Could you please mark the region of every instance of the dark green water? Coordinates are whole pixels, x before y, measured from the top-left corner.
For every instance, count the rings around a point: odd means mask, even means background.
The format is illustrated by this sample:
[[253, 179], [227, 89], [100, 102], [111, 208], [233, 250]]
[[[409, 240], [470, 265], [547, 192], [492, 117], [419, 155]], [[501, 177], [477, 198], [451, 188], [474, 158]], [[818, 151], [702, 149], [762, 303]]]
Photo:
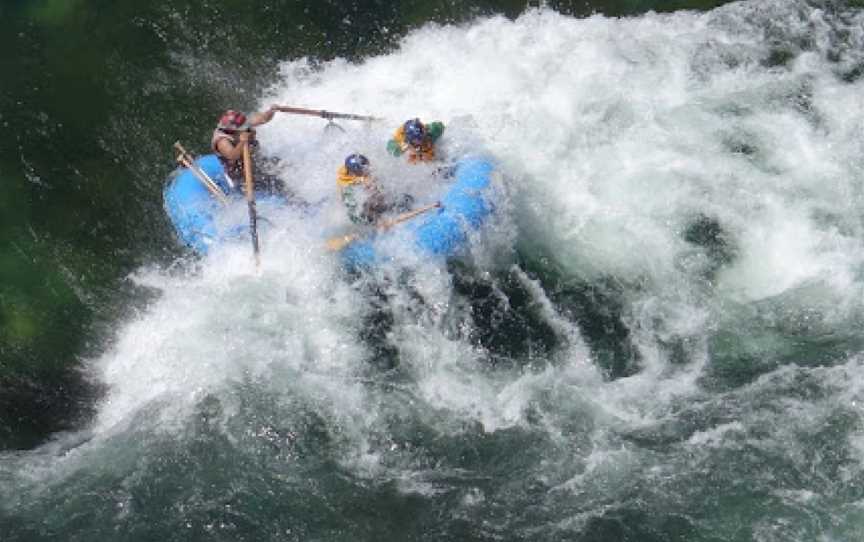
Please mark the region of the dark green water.
[[[317, 389], [293, 366], [268, 377], [250, 371], [196, 397], [189, 419], [167, 420], [160, 401], [135, 411], [125, 430], [90, 434], [108, 386], [87, 365], [124, 340], [119, 330], [149, 310], [163, 294], [128, 277], [144, 267], [170, 267], [184, 256], [162, 211], [162, 181], [173, 168], [171, 146], [177, 139], [204, 150], [217, 113], [228, 107], [250, 109], [276, 77], [281, 62], [307, 57], [313, 67], [341, 57], [356, 63], [393, 52], [407, 33], [434, 23], [465, 24], [497, 14], [514, 20], [526, 9], [525, 1], [296, 1], [106, 2], [91, 0], [2, 1], [4, 27], [0, 40], [0, 257], [0, 460], [0, 540], [572, 540], [587, 541], [853, 540], [864, 533], [861, 394], [860, 268], [853, 262], [842, 298], [825, 297], [817, 285], [805, 283], [756, 303], [716, 292], [722, 273], [749, 251], [746, 225], [721, 226], [724, 208], [691, 212], [674, 227], [686, 249], [671, 274], [625, 273], [615, 266], [572, 274], [556, 258], [564, 249], [525, 226], [514, 246], [511, 265], [489, 271], [461, 263], [448, 265], [450, 310], [437, 328], [446, 339], [476, 349], [483, 364], [465, 380], [494, 389], [499, 397], [532, 390], [521, 411], [525, 422], [495, 429], [453, 413], [414, 387], [418, 363], [407, 370], [413, 322], [439, 318], [434, 309], [388, 291], [360, 290], [358, 335], [367, 350], [368, 371], [334, 376], [362, 383], [343, 392], [363, 407], [338, 408], [339, 390]], [[728, 50], [705, 48], [704, 62], [725, 75], [742, 66], [765, 78], [809, 61], [826, 68], [834, 85], [859, 85], [864, 70], [854, 2], [795, 2], [787, 13], [757, 13], [752, 19], [718, 16], [713, 25], [740, 28], [745, 37]], [[711, 133], [730, 164], [704, 163], [716, 181], [743, 164], [754, 177], [792, 178], [772, 149], [764, 114], [789, 111], [811, 123], [811, 146], [849, 145], [831, 156], [845, 181], [863, 181], [855, 140], [833, 140], [829, 92], [806, 74], [783, 86], [739, 84], [694, 98], [725, 123]], [[727, 1], [593, 0], [544, 4], [566, 17], [656, 17], [648, 11], [713, 10]], [[857, 236], [860, 199], [852, 188], [825, 203], [790, 180], [790, 206], [818, 199], [809, 217], [840, 244]], [[616, 408], [597, 416], [593, 409], [629, 386], [671, 379], [700, 363], [695, 394], [651, 403], [652, 386], [638, 402], [645, 423]], [[262, 343], [282, 344], [281, 327], [302, 316], [282, 307], [284, 298], [249, 288], [244, 295], [279, 305], [274, 314], [245, 313]], [[601, 380], [569, 372], [547, 377], [571, 342], [567, 325], [578, 331]], [[637, 66], [676, 57], [676, 40], [638, 56], [640, 44], [625, 52]], [[705, 309], [697, 331], [676, 327], [676, 309]], [[604, 125], [628, 118], [626, 102], [605, 110]], [[657, 121], [680, 126], [686, 142], [688, 122], [674, 116]], [[505, 384], [536, 370], [539, 383]], [[831, 167], [814, 159], [814, 178]], [[587, 387], [598, 393], [575, 396], [571, 389]], [[677, 291], [657, 282], [683, 280]], [[224, 305], [243, 303], [220, 291]], [[849, 118], [864, 118], [852, 103]], [[405, 279], [422, 290], [421, 278]]]

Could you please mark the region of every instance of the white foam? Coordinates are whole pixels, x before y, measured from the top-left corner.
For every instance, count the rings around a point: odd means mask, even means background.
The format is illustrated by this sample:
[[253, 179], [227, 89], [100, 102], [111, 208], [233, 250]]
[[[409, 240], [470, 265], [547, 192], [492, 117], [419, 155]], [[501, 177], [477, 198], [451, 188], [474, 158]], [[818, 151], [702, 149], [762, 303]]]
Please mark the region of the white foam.
[[[339, 274], [337, 259], [322, 250], [321, 239], [348, 224], [336, 198], [335, 173], [347, 153], [360, 151], [369, 156], [390, 191], [424, 191], [424, 175], [387, 156], [384, 144], [401, 121], [413, 117], [446, 122], [443, 151], [453, 157], [466, 150], [485, 150], [501, 162], [511, 213], [497, 219], [505, 235], [555, 261], [568, 278], [612, 277], [623, 286], [625, 315], [645, 366], [639, 375], [604, 383], [577, 331], [527, 276], [522, 280], [565, 345], [539, 370], [516, 375], [485, 370], [485, 351], [442, 325], [452, 300], [452, 281], [443, 265], [417, 262], [409, 285], [424, 299], [419, 304], [397, 280], [386, 287], [395, 322], [388, 337], [414, 381], [408, 387], [416, 399], [456, 419], [478, 421], [489, 431], [530, 422], [525, 413], [552, 388], [563, 411], [596, 418], [601, 433], [616, 423], [637, 427], [663, 418], [675, 400], [693, 392], [706, 360], [704, 340], [730, 300], [746, 303], [773, 297], [814, 282], [835, 298], [860, 289], [861, 179], [862, 83], [842, 84], [819, 54], [804, 54], [788, 67], [768, 68], [758, 61], [769, 47], [758, 30], [739, 23], [749, 6], [735, 4], [708, 14], [647, 15], [636, 18], [571, 18], [546, 10], [533, 10], [514, 21], [498, 16], [459, 26], [427, 25], [406, 37], [396, 51], [355, 64], [338, 60], [310, 70], [304, 58], [284, 63], [281, 80], [261, 100], [262, 108], [274, 103], [386, 117], [387, 122], [370, 124], [342, 121], [344, 135], [324, 134], [321, 119], [282, 115], [260, 130], [264, 147], [281, 158], [288, 186], [322, 210], [310, 218], [297, 213], [278, 217], [280, 228], [262, 238], [262, 270], [253, 272], [248, 245], [227, 246], [202, 262], [200, 274], [177, 278], [158, 271], [140, 274], [163, 293], [146, 311], [119, 328], [117, 344], [96, 363], [109, 390], [96, 424], [96, 432], [109, 432], [155, 401], [167, 421], [179, 419], [202, 397], [247, 379], [297, 376], [285, 393], [324, 394], [336, 415], [352, 421], [358, 446], [357, 463], [375, 463], [376, 451], [369, 448], [363, 432], [378, 422], [380, 398], [350, 383], [369, 351], [357, 330], [369, 306], [362, 290]], [[678, 265], [694, 248], [682, 234], [699, 215], [715, 218], [738, 251], [735, 260], [719, 270], [706, 294], [705, 278]], [[695, 338], [696, 352], [685, 368], [672, 367], [656, 337], [662, 334]], [[770, 2], [778, 25], [791, 24], [782, 2]], [[566, 416], [544, 418], [550, 433], [558, 431]], [[795, 93], [809, 96], [810, 111], [795, 107]], [[600, 438], [596, 455], [605, 459], [606, 441]], [[722, 433], [695, 436], [715, 442]]]

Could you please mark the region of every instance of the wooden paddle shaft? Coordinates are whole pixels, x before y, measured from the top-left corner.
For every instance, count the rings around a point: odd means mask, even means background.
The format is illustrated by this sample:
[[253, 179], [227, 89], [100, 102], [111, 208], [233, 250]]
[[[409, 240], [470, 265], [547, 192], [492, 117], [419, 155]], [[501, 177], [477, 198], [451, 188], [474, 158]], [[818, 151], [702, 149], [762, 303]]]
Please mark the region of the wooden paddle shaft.
[[[218, 187], [217, 183], [199, 166], [195, 164], [194, 157], [177, 141], [174, 145], [175, 149], [192, 164], [192, 167], [201, 175], [206, 178], [209, 182]], [[224, 178], [232, 190], [235, 187], [229, 175], [224, 175]]]
[[[427, 205], [411, 211], [402, 214], [384, 224], [379, 228], [383, 231], [388, 229], [398, 224], [409, 220], [432, 209], [441, 207], [440, 201]], [[327, 248], [332, 251], [339, 251], [360, 238], [361, 234], [350, 234], [344, 236], [329, 239], [326, 243]]]
[[243, 166], [244, 172], [246, 197], [249, 209], [250, 231], [252, 239], [253, 249], [256, 261], [256, 265], [260, 265], [260, 256], [257, 227], [257, 214], [254, 190], [253, 173], [252, 162], [249, 141], [243, 141]]
[[195, 176], [213, 195], [222, 205], [227, 205], [228, 201], [225, 195], [215, 182], [199, 167], [195, 163], [192, 157], [182, 146], [178, 141], [174, 145], [180, 154], [177, 159], [180, 164], [189, 169]]
[[384, 225], [382, 229], [388, 229], [393, 226], [400, 223], [411, 219], [434, 208], [442, 207], [440, 202], [436, 202], [399, 215]]
[[336, 119], [359, 120], [372, 121], [381, 119], [375, 117], [351, 114], [330, 112], [323, 110], [317, 110], [293, 107], [285, 106], [276, 106], [274, 109], [281, 112], [306, 115], [317, 116], [327, 119]]

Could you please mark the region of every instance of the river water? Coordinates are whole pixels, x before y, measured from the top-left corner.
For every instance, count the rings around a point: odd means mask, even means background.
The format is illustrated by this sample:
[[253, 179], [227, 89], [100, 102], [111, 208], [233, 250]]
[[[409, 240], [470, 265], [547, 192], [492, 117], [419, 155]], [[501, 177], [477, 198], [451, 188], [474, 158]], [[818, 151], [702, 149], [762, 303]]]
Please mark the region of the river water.
[[[526, 8], [524, 2], [340, 3], [104, 3], [83, 1], [6, 2], [0, 9], [12, 28], [2, 35], [0, 176], [6, 188], [0, 201], [0, 540], [299, 540], [851, 541], [864, 539], [864, 246], [864, 158], [864, 10], [854, 3], [805, 1], [552, 3]], [[439, 189], [422, 167], [411, 169], [388, 157], [383, 144], [401, 121], [414, 116], [447, 124], [441, 150], [451, 157], [480, 152], [496, 160], [495, 214], [458, 260], [428, 261], [408, 252], [369, 273], [347, 273], [321, 241], [345, 225], [335, 193], [335, 170], [350, 151], [366, 153], [389, 188], [429, 200]], [[228, 244], [199, 259], [180, 248], [162, 211], [161, 190], [172, 167], [171, 144], [178, 139], [197, 154], [205, 152], [214, 120], [224, 108], [263, 109], [274, 103], [380, 116], [381, 123], [340, 122], [341, 132], [316, 118], [282, 115], [260, 129], [261, 143], [304, 206], [265, 211], [261, 268], [256, 272], [247, 242]]]

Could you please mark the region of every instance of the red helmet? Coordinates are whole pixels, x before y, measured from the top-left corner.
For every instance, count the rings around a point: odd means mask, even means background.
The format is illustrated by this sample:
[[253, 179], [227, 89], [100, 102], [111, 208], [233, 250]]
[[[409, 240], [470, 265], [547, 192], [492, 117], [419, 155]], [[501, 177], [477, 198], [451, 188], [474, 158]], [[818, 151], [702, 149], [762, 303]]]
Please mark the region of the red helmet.
[[232, 110], [227, 110], [221, 117], [217, 126], [218, 129], [226, 131], [234, 131], [245, 130], [249, 128], [246, 117], [243, 113]]

